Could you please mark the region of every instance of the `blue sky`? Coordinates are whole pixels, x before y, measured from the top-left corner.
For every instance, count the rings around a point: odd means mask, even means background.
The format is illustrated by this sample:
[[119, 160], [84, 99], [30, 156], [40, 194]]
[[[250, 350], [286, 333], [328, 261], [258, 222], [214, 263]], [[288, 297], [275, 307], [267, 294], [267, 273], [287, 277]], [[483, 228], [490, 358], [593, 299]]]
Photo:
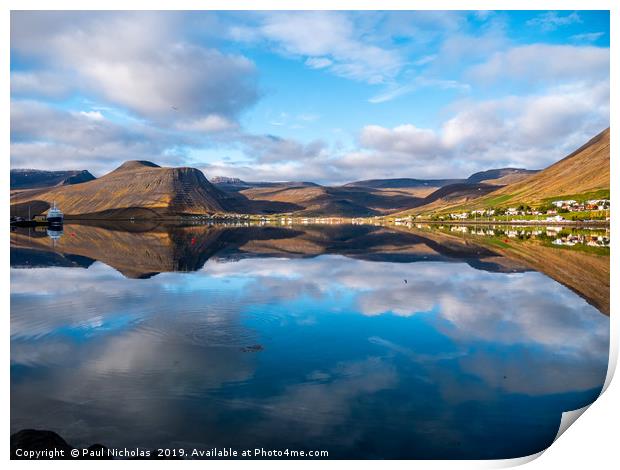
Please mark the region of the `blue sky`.
[[128, 159], [147, 159], [163, 165], [189, 165], [201, 168], [207, 176], [225, 175], [250, 180], [311, 180], [328, 184], [368, 178], [411, 177], [462, 177], [483, 169], [507, 166], [541, 168], [556, 161], [609, 125], [609, 12], [580, 11], [444, 12], [326, 12], [13, 12], [11, 18], [11, 168], [87, 169], [100, 176]]

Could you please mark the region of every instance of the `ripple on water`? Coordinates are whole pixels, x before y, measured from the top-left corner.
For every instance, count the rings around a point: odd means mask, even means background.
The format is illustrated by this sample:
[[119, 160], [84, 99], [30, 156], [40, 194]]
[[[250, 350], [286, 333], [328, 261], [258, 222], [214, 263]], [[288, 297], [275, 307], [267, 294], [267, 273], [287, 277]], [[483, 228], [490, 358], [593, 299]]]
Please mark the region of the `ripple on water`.
[[148, 337], [162, 341], [179, 341], [202, 347], [231, 347], [240, 348], [257, 342], [257, 332], [244, 327], [240, 322], [239, 307], [232, 303], [227, 305], [184, 305], [175, 311], [163, 311], [154, 314], [138, 327], [139, 334]]

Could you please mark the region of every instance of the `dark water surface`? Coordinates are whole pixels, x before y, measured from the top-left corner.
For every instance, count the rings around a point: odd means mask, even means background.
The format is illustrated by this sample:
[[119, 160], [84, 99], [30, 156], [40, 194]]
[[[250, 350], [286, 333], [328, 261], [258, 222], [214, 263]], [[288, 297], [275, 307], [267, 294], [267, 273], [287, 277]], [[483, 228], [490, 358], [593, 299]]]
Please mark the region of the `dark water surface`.
[[63, 233], [23, 230], [11, 232], [11, 433], [27, 428], [54, 430], [76, 447], [98, 443], [111, 447], [208, 449], [213, 447], [328, 450], [330, 458], [507, 458], [531, 454], [547, 447], [556, 435], [562, 412], [586, 406], [599, 395], [606, 375], [609, 341], [609, 233], [606, 229], [498, 228], [335, 226], [269, 227], [146, 227], [126, 223], [126, 227], [65, 226]]

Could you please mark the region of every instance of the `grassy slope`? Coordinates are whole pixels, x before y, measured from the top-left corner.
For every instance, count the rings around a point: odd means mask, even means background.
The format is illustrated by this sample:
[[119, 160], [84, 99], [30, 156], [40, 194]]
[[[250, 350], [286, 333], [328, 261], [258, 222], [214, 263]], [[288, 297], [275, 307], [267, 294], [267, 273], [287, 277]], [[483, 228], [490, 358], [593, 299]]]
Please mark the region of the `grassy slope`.
[[610, 184], [610, 133], [608, 128], [571, 154], [540, 172], [522, 180], [505, 186], [485, 196], [466, 201], [448, 201], [444, 204], [440, 205], [436, 203], [431, 206], [421, 206], [397, 215], [420, 214], [432, 212], [444, 212], [452, 210], [468, 210], [487, 207], [507, 207], [523, 203], [532, 204], [544, 202], [558, 198], [563, 198], [608, 196]]

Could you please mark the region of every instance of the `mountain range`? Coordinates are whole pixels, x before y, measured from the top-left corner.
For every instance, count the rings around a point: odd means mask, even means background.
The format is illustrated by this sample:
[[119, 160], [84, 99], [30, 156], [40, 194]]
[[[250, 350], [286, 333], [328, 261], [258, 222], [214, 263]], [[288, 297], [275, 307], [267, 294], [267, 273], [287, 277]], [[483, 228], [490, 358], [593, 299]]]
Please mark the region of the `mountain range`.
[[11, 170], [11, 215], [23, 216], [28, 210], [31, 214], [44, 213], [54, 201], [64, 212], [67, 218], [109, 219], [148, 218], [166, 218], [186, 215], [209, 214], [291, 214], [297, 216], [330, 216], [359, 217], [398, 214], [420, 214], [447, 211], [455, 208], [486, 207], [543, 201], [549, 198], [609, 190], [609, 128], [562, 160], [541, 171], [513, 168], [489, 169], [462, 179], [424, 179], [402, 178], [357, 181], [337, 186], [325, 186], [310, 182], [247, 182], [237, 178], [215, 177], [209, 181], [200, 170], [188, 167], [166, 168], [147, 161], [129, 161], [102, 177], [96, 179], [87, 171], [50, 172], [35, 170]]

